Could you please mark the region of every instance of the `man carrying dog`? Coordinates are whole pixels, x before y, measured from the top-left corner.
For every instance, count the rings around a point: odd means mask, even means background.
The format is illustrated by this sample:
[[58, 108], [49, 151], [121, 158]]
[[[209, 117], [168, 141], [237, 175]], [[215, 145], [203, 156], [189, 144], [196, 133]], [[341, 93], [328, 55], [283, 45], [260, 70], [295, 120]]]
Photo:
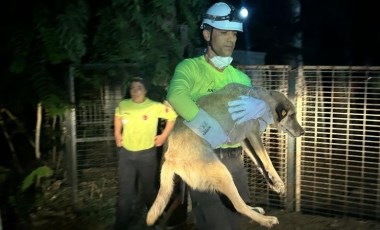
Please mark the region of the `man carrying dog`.
[[[239, 12], [234, 7], [220, 1], [211, 6], [207, 11], [201, 24], [202, 34], [207, 44], [207, 49], [203, 55], [181, 61], [177, 66], [173, 77], [170, 83], [167, 98], [170, 103], [179, 115], [183, 117], [187, 126], [210, 144], [221, 161], [228, 169], [233, 177], [236, 186], [242, 198], [249, 204], [249, 191], [247, 174], [241, 157], [242, 149], [240, 144], [234, 145], [228, 145], [229, 138], [215, 119], [197, 106], [195, 102], [201, 97], [216, 91], [231, 83], [237, 83], [251, 87], [251, 79], [244, 73], [230, 65], [232, 61], [232, 54], [234, 50], [238, 32], [243, 32], [243, 20], [238, 16]], [[239, 218], [246, 218], [234, 211], [228, 200], [216, 193], [210, 192], [202, 192], [190, 189], [191, 202], [196, 226], [201, 230], [225, 230], [240, 229]], [[239, 124], [245, 121], [262, 117], [269, 110], [269, 106], [263, 101], [255, 98], [242, 95], [239, 99], [228, 103], [231, 116], [234, 121]]]

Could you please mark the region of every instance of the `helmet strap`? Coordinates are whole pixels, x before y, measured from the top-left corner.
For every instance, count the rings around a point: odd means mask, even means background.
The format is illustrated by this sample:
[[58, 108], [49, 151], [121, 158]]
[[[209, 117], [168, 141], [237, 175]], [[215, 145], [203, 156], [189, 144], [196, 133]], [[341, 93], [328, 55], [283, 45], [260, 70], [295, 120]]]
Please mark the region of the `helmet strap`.
[[217, 55], [215, 56], [219, 56], [219, 55], [213, 47], [212, 42], [213, 31], [214, 29], [215, 28], [211, 27], [210, 32], [210, 38], [208, 42], [207, 43], [208, 46], [212, 48], [210, 49]]

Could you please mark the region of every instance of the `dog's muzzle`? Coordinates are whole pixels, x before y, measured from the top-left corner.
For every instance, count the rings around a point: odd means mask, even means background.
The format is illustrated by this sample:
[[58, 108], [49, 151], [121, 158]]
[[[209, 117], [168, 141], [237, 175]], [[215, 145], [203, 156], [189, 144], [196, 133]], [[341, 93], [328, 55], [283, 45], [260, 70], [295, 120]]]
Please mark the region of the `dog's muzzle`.
[[214, 149], [215, 154], [216, 154], [219, 159], [229, 158], [233, 158], [240, 157], [242, 153], [242, 147], [238, 147], [236, 148], [222, 148]]

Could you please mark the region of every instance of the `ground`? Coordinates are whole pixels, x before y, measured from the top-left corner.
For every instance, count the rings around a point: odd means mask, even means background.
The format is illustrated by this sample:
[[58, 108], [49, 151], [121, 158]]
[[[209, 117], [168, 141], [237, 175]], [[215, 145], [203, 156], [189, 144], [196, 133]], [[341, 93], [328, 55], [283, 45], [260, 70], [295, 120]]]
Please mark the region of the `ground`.
[[[31, 214], [28, 221], [23, 221], [17, 229], [38, 230], [45, 230], [49, 229], [60, 230], [64, 230], [68, 229], [73, 230], [111, 230], [114, 222], [116, 197], [114, 193], [114, 189], [110, 189], [108, 194], [104, 188], [101, 192], [97, 192], [99, 188], [92, 183], [87, 184], [88, 189], [80, 189], [78, 205], [74, 208], [72, 205], [71, 190], [69, 187], [62, 187], [48, 190], [45, 194], [45, 201]], [[265, 208], [266, 215], [276, 216], [279, 220], [279, 224], [271, 228], [271, 230], [371, 230], [380, 230], [380, 222], [362, 219], [343, 217], [329, 217], [317, 215], [308, 215], [297, 212], [287, 212], [282, 210], [276, 209]], [[178, 230], [196, 230], [191, 213], [191, 208], [184, 206], [186, 221], [183, 225], [171, 229]], [[135, 213], [136, 219], [133, 230], [149, 230], [145, 225], [145, 219], [146, 211], [140, 211]], [[245, 222], [240, 230], [266, 230], [267, 228], [260, 226], [254, 222]], [[0, 224], [0, 230], [2, 229]]]
[[[315, 215], [309, 215], [293, 212], [291, 213], [279, 210], [269, 210], [266, 214], [277, 216], [279, 220], [280, 224], [271, 228], [271, 230], [352, 230], [373, 230], [380, 229], [380, 222], [378, 222], [367, 220], [361, 220], [353, 218], [338, 218], [326, 217]], [[37, 230], [53, 229], [58, 230], [62, 229], [101, 230], [105, 230], [112, 229], [112, 224], [111, 222], [101, 218], [96, 218], [95, 213], [86, 216], [82, 214], [78, 215], [72, 214], [50, 216], [46, 216], [43, 218], [36, 217], [32, 226], [28, 229]], [[173, 228], [176, 230], [196, 230], [196, 229], [192, 221], [191, 213], [189, 213], [186, 224]], [[243, 230], [261, 230], [268, 229], [255, 223], [246, 223], [242, 229]], [[150, 228], [144, 227], [144, 219], [140, 218], [136, 223], [133, 230], [146, 230]]]

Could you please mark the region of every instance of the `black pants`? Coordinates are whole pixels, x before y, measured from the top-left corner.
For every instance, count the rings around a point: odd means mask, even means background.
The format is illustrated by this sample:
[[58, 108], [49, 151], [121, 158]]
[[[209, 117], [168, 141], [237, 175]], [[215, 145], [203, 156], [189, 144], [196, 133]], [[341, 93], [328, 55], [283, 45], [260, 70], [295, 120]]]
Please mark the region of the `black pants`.
[[[227, 197], [218, 193], [202, 192], [190, 189], [190, 194], [192, 202], [192, 210], [198, 230], [238, 230], [242, 228], [239, 224], [250, 221], [248, 218], [236, 212]], [[248, 181], [247, 173], [244, 167], [242, 156], [236, 156], [231, 158], [224, 158], [220, 159], [230, 172], [240, 195], [246, 203], [250, 203]]]
[[118, 201], [116, 213], [115, 230], [121, 229], [126, 230], [131, 221], [132, 215], [134, 211], [133, 206], [138, 196], [146, 206], [148, 208], [152, 205], [157, 195], [158, 181], [158, 173], [157, 169], [158, 165], [156, 150], [156, 148], [147, 149], [142, 151], [134, 152], [129, 151], [121, 147], [118, 153], [118, 165], [119, 187]]

